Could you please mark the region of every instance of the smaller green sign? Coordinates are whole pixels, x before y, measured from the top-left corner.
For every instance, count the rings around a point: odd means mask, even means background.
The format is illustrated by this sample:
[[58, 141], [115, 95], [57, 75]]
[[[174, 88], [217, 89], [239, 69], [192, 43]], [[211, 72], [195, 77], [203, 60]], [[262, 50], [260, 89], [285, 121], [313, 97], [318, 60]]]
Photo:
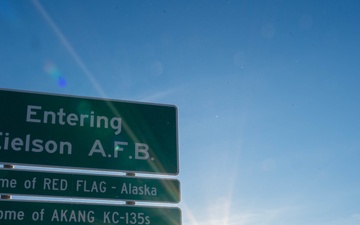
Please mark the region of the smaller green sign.
[[181, 225], [181, 212], [179, 208], [167, 207], [151, 207], [137, 206], [115, 205], [74, 204], [39, 202], [28, 202], [9, 200], [0, 200], [0, 225], [38, 225], [42, 224], [51, 225], [75, 225], [89, 225], [89, 224], [104, 225]]
[[127, 200], [153, 202], [159, 202], [178, 203], [180, 200], [180, 185], [178, 180], [174, 179], [163, 179], [117, 176], [90, 175], [82, 174], [75, 174], [52, 172], [47, 172], [27, 171], [11, 169], [0, 169], [0, 193], [12, 195], [16, 194], [38, 196], [66, 197], [102, 199]]

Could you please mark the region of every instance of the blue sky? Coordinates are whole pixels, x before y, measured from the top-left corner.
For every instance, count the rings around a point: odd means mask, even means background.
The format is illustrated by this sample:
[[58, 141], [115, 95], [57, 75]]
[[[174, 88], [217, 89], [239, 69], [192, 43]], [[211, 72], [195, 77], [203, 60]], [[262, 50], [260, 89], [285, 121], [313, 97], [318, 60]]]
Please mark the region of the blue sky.
[[284, 224], [303, 225], [358, 225], [360, 221], [360, 163], [360, 118], [359, 60], [360, 44], [359, 3], [355, 1], [286, 1], [282, 0], [246, 1], [59, 1], [16, 1], [2, 0], [0, 4], [0, 88], [159, 103], [174, 104], [179, 108], [180, 179], [182, 191], [182, 201], [179, 205], [183, 210], [183, 225], [203, 225], [207, 224], [226, 225]]

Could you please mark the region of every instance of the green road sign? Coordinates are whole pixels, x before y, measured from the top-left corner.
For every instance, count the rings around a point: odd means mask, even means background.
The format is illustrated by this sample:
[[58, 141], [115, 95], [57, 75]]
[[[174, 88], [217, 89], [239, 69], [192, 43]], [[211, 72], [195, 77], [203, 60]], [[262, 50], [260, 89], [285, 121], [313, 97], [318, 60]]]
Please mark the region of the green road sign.
[[0, 163], [79, 168], [86, 168], [100, 170], [109, 170], [176, 175], [179, 171], [178, 155], [177, 110], [176, 106], [140, 103], [68, 96], [63, 96], [4, 90], [0, 90]]
[[0, 169], [0, 193], [12, 195], [16, 194], [36, 196], [59, 197], [84, 198], [102, 199], [123, 200], [143, 201], [150, 202], [159, 202], [178, 203], [180, 200], [180, 185], [178, 180], [174, 179], [162, 179], [148, 178], [101, 175], [69, 174], [70, 173], [47, 172], [25, 171], [11, 169]]
[[93, 224], [100, 225], [181, 225], [181, 212], [179, 208], [154, 207], [115, 205], [80, 204], [49, 203], [45, 202], [23, 202], [11, 200], [0, 200], [0, 225], [38, 225], [42, 224], [51, 225], [74, 225], [72, 224], [83, 225]]

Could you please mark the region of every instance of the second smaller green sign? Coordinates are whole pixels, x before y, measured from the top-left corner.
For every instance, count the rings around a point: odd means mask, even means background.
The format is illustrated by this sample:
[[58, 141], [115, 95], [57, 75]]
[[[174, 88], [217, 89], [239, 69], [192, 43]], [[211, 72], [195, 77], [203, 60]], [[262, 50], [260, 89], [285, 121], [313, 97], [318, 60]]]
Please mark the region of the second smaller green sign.
[[134, 177], [99, 175], [73, 174], [66, 173], [29, 171], [10, 169], [0, 169], [0, 193], [14, 195], [14, 194], [38, 196], [66, 197], [102, 199], [125, 200], [152, 202], [157, 202], [178, 203], [180, 200], [180, 185], [178, 180], [174, 179], [162, 179]]

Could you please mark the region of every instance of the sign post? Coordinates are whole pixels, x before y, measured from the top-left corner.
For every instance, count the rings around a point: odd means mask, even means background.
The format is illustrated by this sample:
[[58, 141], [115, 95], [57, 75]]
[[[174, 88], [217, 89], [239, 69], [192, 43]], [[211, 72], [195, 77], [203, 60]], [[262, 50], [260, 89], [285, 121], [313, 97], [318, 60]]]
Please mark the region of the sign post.
[[[56, 225], [60, 224], [67, 225], [77, 224], [82, 225], [94, 224], [99, 225], [181, 225], [181, 210], [176, 207], [135, 206], [135, 201], [167, 203], [180, 203], [180, 183], [177, 179], [163, 178], [137, 177], [135, 173], [178, 175], [179, 170], [177, 118], [177, 108], [172, 105], [149, 104], [123, 101], [22, 92], [0, 89], [0, 155], [0, 164], [35, 166], [38, 170], [23, 170], [7, 168], [0, 169], [0, 195], [5, 197], [0, 198], [0, 225]], [[59, 201], [50, 202], [46, 200], [32, 201], [20, 196], [24, 195], [34, 197], [59, 197], [68, 199], [66, 203]], [[95, 174], [92, 171], [113, 171], [124, 172], [126, 176]], [[100, 204], [95, 200], [122, 200], [127, 204]], [[61, 173], [60, 168], [71, 168], [77, 171], [87, 169], [88, 173]], [[85, 203], [74, 202], [73, 198], [89, 200]], [[5, 199], [12, 195], [16, 196], [20, 199]], [[53, 168], [52, 172], [43, 169], [47, 167]]]
[[6, 90], [0, 90], [0, 101], [2, 105], [0, 109], [0, 164], [16, 164], [103, 170], [108, 170], [141, 173], [177, 175], [179, 171], [178, 154], [177, 107], [170, 105], [149, 104], [101, 99], [19, 92]]
[[55, 197], [87, 198], [94, 199], [121, 200], [126, 200], [148, 202], [178, 203], [180, 200], [180, 185], [178, 180], [174, 179], [164, 179], [146, 178], [121, 176], [74, 174], [54, 172], [43, 172], [2, 169], [0, 172], [0, 194], [15, 194], [36, 196]]
[[74, 224], [83, 225], [93, 224], [100, 225], [157, 225], [181, 225], [181, 212], [179, 208], [173, 207], [160, 207], [138, 206], [110, 205], [76, 204], [41, 202], [32, 202], [9, 200], [0, 200], [0, 224], [5, 225], [24, 225], [22, 224], [33, 225], [43, 224], [50, 225], [66, 224], [70, 225]]

